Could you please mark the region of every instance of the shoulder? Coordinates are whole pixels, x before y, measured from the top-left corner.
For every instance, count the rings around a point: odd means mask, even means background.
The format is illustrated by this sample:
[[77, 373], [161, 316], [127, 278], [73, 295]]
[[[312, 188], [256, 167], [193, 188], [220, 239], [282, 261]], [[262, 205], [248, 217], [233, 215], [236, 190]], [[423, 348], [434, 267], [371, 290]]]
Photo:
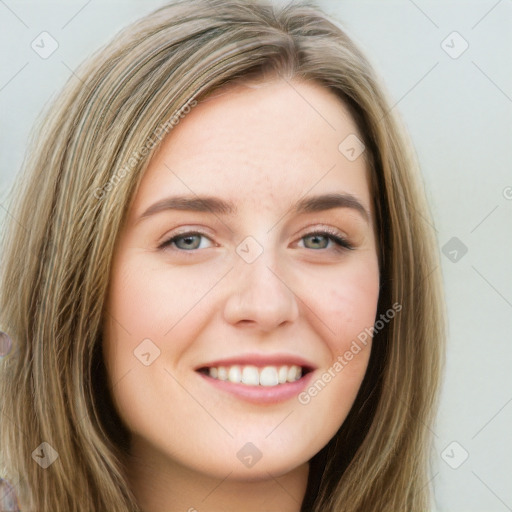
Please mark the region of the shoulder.
[[0, 478], [0, 512], [20, 512], [14, 488], [7, 480]]

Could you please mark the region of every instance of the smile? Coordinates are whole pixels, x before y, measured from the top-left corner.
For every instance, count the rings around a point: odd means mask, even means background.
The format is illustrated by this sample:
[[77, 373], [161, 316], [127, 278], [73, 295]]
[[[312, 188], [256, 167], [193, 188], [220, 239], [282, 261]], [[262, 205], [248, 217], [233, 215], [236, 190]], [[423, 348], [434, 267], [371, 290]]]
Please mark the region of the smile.
[[297, 356], [288, 354], [273, 355], [247, 354], [204, 363], [195, 369], [198, 375], [218, 392], [230, 395], [242, 400], [258, 404], [275, 404], [289, 400], [298, 395], [307, 386], [314, 374], [315, 366], [309, 361]]
[[260, 368], [253, 365], [234, 365], [226, 367], [226, 366], [211, 367], [200, 370], [204, 373], [208, 373], [211, 378], [222, 381], [228, 381], [236, 384], [240, 383], [249, 386], [276, 386], [297, 381], [302, 377], [302, 367], [295, 365], [267, 366]]

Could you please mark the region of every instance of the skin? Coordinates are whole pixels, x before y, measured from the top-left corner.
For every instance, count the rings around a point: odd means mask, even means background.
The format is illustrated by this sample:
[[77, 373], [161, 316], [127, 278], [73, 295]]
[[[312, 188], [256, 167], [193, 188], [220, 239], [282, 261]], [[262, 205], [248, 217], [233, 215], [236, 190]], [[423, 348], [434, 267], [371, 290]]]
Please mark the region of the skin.
[[[134, 493], [146, 512], [191, 511], [299, 511], [306, 487], [310, 460], [334, 435], [347, 416], [367, 368], [371, 341], [306, 405], [300, 404], [296, 396], [277, 404], [253, 404], [218, 390], [193, 370], [200, 364], [248, 353], [268, 354], [287, 353], [305, 358], [316, 366], [313, 382], [327, 371], [364, 329], [374, 324], [379, 290], [379, 272], [373, 207], [364, 155], [351, 162], [338, 150], [339, 143], [358, 131], [347, 109], [333, 93], [315, 83], [276, 79], [253, 86], [234, 84], [199, 103], [163, 140], [137, 190], [116, 245], [107, 305], [108, 312], [103, 347], [110, 385], [118, 414], [132, 433], [132, 445], [125, 467]], [[210, 194], [236, 203], [238, 215], [169, 210], [136, 221], [147, 208], [160, 199], [176, 194]], [[353, 194], [371, 214], [368, 222], [352, 207], [298, 215], [289, 213], [291, 205], [304, 196], [335, 192]], [[333, 240], [305, 236], [326, 226], [336, 230], [352, 244], [355, 250], [337, 250]], [[250, 265], [236, 253], [237, 246], [250, 235], [262, 246], [262, 253]], [[161, 354], [146, 367], [133, 354], [143, 339], [151, 339]], [[249, 441], [263, 454], [253, 467], [245, 467], [236, 454]], [[179, 243], [158, 250], [159, 245], [176, 234], [201, 229], [205, 236]]]

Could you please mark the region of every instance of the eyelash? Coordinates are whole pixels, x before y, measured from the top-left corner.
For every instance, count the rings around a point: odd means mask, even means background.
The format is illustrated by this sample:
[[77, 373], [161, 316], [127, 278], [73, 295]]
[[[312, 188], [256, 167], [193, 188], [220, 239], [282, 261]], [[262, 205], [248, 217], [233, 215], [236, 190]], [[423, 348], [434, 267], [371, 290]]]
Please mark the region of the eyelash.
[[[331, 250], [342, 252], [349, 250], [353, 250], [354, 248], [348, 241], [347, 239], [339, 235], [334, 231], [329, 230], [327, 227], [322, 230], [319, 230], [308, 233], [302, 236], [301, 239], [313, 236], [325, 236], [336, 244]], [[164, 249], [172, 246], [173, 243], [180, 239], [195, 236], [202, 236], [209, 239], [209, 237], [204, 233], [197, 231], [195, 231], [181, 233], [170, 238], [162, 243], [157, 249]], [[200, 249], [183, 250], [185, 249], [176, 248], [173, 249], [185, 253], [192, 253]], [[325, 251], [330, 249], [325, 248], [323, 249], [318, 249], [318, 251]], [[314, 251], [316, 249], [309, 249]]]

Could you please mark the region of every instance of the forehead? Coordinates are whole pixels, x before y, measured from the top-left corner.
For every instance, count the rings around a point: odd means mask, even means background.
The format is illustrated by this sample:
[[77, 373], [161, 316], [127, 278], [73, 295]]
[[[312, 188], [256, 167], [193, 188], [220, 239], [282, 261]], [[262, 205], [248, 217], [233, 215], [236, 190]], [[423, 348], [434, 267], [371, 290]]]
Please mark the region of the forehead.
[[145, 173], [133, 203], [132, 214], [140, 214], [151, 202], [170, 195], [215, 195], [239, 204], [240, 207], [281, 210], [309, 192], [316, 194], [334, 192], [350, 193], [363, 200], [367, 208], [371, 209], [365, 160], [364, 155], [351, 162], [338, 148], [347, 137], [359, 136], [356, 125], [347, 108], [331, 91], [313, 82], [287, 81], [280, 79], [272, 82], [252, 85], [239, 84], [223, 88], [194, 107], [186, 114], [161, 143]]

